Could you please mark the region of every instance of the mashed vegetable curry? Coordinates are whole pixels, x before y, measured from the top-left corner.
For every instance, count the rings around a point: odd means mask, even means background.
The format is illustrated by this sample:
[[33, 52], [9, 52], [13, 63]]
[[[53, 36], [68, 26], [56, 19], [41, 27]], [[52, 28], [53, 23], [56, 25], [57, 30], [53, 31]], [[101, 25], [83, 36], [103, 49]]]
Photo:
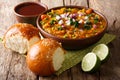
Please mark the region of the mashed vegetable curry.
[[43, 29], [47, 32], [55, 36], [62, 38], [77, 39], [81, 39], [89, 37], [96, 35], [102, 31], [103, 29], [104, 31], [105, 25], [105, 21], [101, 16], [97, 14], [91, 9], [86, 9], [82, 8], [84, 9], [74, 8], [62, 8], [58, 9], [52, 10], [51, 11], [41, 15], [41, 19], [40, 23]]

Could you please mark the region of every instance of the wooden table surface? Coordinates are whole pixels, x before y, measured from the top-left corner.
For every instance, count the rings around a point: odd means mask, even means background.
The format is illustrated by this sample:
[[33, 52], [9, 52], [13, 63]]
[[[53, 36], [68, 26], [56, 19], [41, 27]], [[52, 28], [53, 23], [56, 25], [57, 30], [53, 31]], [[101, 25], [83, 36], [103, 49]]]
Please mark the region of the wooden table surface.
[[27, 68], [25, 60], [25, 57], [22, 56], [18, 54], [17, 53], [7, 49], [6, 50], [1, 42], [0, 45], [0, 80], [120, 80], [120, 1], [118, 0], [39, 0], [41, 1], [37, 0], [0, 0], [0, 36], [2, 36], [4, 31], [5, 30], [9, 27], [15, 23], [17, 23], [16, 19], [13, 13], [13, 9], [15, 5], [21, 2], [30, 1], [32, 1], [41, 2], [45, 4], [50, 8], [57, 6], [68, 5], [73, 5], [84, 6], [92, 8], [96, 10], [97, 10], [105, 15], [108, 21], [108, 28], [107, 32], [113, 34], [114, 34], [117, 36], [115, 40], [109, 44], [110, 49], [110, 53], [111, 55], [109, 60], [104, 64], [102, 64], [102, 65], [99, 72], [91, 74], [86, 73], [82, 72], [80, 65], [81, 64], [79, 64], [64, 72], [59, 76], [58, 77], [56, 76], [45, 77], [37, 76], [34, 74]]

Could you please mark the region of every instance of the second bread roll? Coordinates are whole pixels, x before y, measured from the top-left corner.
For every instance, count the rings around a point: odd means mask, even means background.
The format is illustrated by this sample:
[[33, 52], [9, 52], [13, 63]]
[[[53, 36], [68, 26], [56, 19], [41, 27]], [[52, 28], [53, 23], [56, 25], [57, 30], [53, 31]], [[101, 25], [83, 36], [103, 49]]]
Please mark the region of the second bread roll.
[[60, 44], [56, 41], [52, 39], [43, 39], [41, 40], [32, 46], [28, 52], [26, 60], [27, 62], [27, 64], [30, 70], [36, 74], [42, 76], [48, 76], [54, 73], [59, 70], [62, 66], [62, 64], [64, 60], [64, 51]]

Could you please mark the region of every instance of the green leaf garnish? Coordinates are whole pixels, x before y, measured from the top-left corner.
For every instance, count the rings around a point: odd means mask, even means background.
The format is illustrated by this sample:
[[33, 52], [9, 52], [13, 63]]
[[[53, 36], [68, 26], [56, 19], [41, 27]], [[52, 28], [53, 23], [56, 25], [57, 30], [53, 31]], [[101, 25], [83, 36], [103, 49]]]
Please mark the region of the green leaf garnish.
[[91, 24], [90, 20], [87, 20], [85, 24], [84, 23], [84, 27], [86, 30], [90, 30], [92, 26], [92, 22]]
[[74, 25], [73, 19], [71, 17], [70, 20], [70, 25]]
[[2, 40], [4, 39], [0, 38], [0, 42], [4, 41]]
[[71, 12], [72, 9], [70, 8], [66, 9], [65, 8], [65, 12]]
[[46, 23], [44, 21], [40, 21], [40, 24], [43, 25]]
[[87, 16], [90, 18], [93, 14], [88, 14]]
[[47, 15], [53, 16], [53, 13], [52, 12], [48, 12]]
[[55, 24], [56, 21], [55, 20], [51, 20], [50, 22], [50, 26], [51, 25]]
[[68, 36], [66, 33], [63, 37], [63, 38], [67, 38]]
[[99, 21], [98, 17], [95, 17], [94, 19], [94, 23], [97, 24]]
[[88, 21], [87, 19], [86, 23], [87, 25], [91, 25], [92, 24], [89, 19]]
[[58, 26], [58, 30], [62, 30], [64, 29], [60, 26], [59, 28]]
[[76, 28], [80, 26], [79, 25], [78, 21], [76, 21], [75, 20], [74, 25]]
[[87, 30], [90, 30], [92, 26], [87, 24], [84, 24], [84, 28]]

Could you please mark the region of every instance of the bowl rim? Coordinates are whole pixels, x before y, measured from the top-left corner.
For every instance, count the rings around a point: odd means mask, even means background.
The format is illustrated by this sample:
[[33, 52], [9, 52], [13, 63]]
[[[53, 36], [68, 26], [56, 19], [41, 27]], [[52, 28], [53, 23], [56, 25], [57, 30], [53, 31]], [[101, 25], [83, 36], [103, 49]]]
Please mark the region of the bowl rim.
[[81, 38], [77, 39], [63, 38], [58, 37], [53, 35], [49, 33], [44, 30], [43, 29], [39, 24], [41, 23], [39, 23], [40, 19], [40, 16], [45, 13], [51, 11], [53, 9], [58, 9], [63, 7], [72, 8], [79, 8], [83, 9], [81, 8], [89, 9], [87, 7], [81, 6], [72, 5], [69, 5], [65, 6], [60, 6], [51, 8], [39, 15], [36, 21], [38, 29], [40, 30], [40, 34], [41, 32], [41, 31], [48, 35], [52, 38], [58, 39], [61, 40], [67, 40], [65, 41], [69, 40], [74, 41], [84, 40], [92, 38], [94, 38], [94, 37], [103, 33], [105, 33], [105, 31], [106, 31], [108, 26], [108, 22], [106, 18], [103, 14], [98, 11], [94, 9], [92, 10], [99, 15], [104, 19], [106, 24], [105, 23], [105, 27], [103, 31], [99, 32], [99, 34], [89, 37], [85, 38], [83, 38], [79, 39]]
[[[14, 6], [14, 14], [21, 17], [34, 17], [38, 16], [48, 10], [48, 6], [43, 3], [39, 2], [29, 1], [27, 2], [22, 2]], [[23, 5], [25, 5], [26, 4], [36, 4], [41, 6], [45, 8], [45, 11], [42, 12], [38, 14], [32, 15], [22, 15], [17, 12], [18, 8]]]

